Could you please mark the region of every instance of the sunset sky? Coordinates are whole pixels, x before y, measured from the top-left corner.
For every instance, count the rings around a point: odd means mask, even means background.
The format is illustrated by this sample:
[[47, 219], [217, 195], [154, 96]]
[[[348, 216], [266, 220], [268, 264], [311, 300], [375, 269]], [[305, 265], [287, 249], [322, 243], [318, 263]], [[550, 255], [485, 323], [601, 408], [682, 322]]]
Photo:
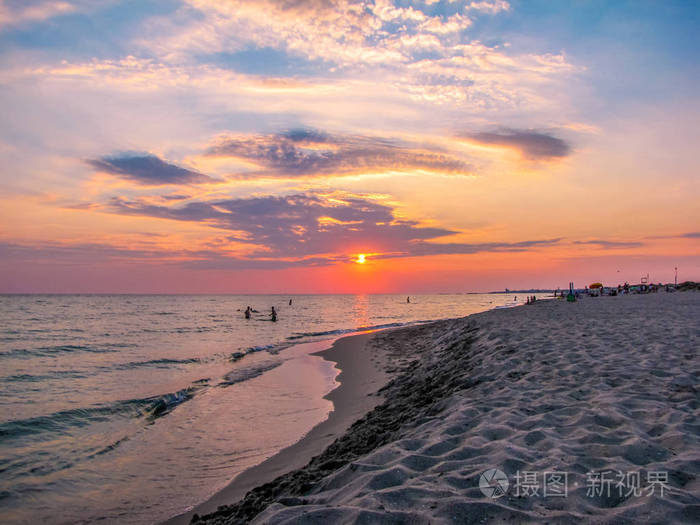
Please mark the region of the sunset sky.
[[700, 183], [698, 153], [700, 142], [700, 2], [577, 2], [481, 0], [260, 0], [247, 2], [235, 0], [0, 0], [0, 292], [287, 293], [456, 292], [605, 283], [635, 282], [648, 273], [654, 282], [673, 282], [675, 266], [680, 280], [700, 280]]

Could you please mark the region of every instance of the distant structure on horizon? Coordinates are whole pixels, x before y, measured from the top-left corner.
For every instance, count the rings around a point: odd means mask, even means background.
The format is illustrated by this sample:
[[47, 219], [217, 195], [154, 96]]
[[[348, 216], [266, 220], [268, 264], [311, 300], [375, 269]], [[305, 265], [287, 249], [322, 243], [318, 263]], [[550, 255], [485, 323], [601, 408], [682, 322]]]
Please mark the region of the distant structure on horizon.
[[504, 288], [506, 290], [486, 292], [492, 294], [500, 294], [523, 293], [552, 293], [556, 290], [552, 289], [531, 289], [515, 290], [511, 290], [508, 288]]

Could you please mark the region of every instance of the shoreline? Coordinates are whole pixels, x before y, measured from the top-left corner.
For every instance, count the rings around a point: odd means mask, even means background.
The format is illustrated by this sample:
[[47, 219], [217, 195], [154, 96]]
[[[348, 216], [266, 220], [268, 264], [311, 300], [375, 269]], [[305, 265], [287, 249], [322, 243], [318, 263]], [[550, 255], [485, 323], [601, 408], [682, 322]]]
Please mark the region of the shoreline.
[[[402, 326], [390, 326], [341, 336], [331, 342], [330, 348], [312, 353], [334, 363], [340, 372], [336, 378], [340, 385], [323, 397], [333, 402], [334, 407], [328, 418], [315, 426], [299, 441], [281, 450], [261, 463], [239, 473], [228, 485], [188, 511], [174, 516], [158, 523], [162, 525], [189, 525], [194, 516], [200, 517], [217, 513], [219, 507], [230, 505], [243, 499], [248, 492], [258, 487], [275, 481], [280, 477], [303, 468], [318, 455], [325, 451], [334, 440], [344, 435], [354, 423], [367, 414], [385, 399], [381, 392], [390, 380], [400, 374], [402, 366], [389, 365], [387, 352], [382, 352], [377, 346], [370, 348], [372, 339], [378, 335], [432, 326], [436, 324], [450, 323], [456, 319], [449, 318], [415, 323], [409, 323]], [[467, 315], [463, 319], [501, 308], [513, 308], [524, 304], [498, 306], [485, 311]]]
[[[379, 332], [369, 340], [389, 361], [397, 374], [381, 389], [385, 399], [305, 466], [258, 487], [197, 522], [213, 525], [247, 523], [476, 523], [629, 523], [652, 522], [696, 523], [700, 515], [700, 354], [696, 319], [700, 317], [700, 295], [691, 293], [589, 298], [577, 302], [543, 301], [527, 306], [486, 311], [462, 318]], [[535, 493], [523, 494], [516, 475], [524, 472], [565, 474], [563, 494], [547, 497], [543, 479], [537, 477]], [[498, 468], [510, 483], [498, 495], [484, 490], [481, 477]], [[598, 489], [589, 487], [591, 473], [609, 477]], [[614, 475], [619, 471], [627, 474], [620, 484]]]
[[315, 426], [300, 440], [275, 454], [261, 463], [239, 473], [228, 485], [188, 511], [162, 521], [161, 525], [188, 525], [196, 514], [200, 516], [216, 512], [218, 507], [240, 500], [249, 491], [294, 470], [304, 467], [311, 458], [321, 453], [338, 437], [347, 431], [351, 424], [373, 408], [384, 399], [378, 392], [390, 378], [380, 357], [373, 353], [368, 343], [381, 330], [343, 336], [333, 341], [328, 349], [312, 353], [334, 363], [340, 371], [335, 380], [340, 384], [323, 398], [333, 402], [333, 410], [326, 419]]

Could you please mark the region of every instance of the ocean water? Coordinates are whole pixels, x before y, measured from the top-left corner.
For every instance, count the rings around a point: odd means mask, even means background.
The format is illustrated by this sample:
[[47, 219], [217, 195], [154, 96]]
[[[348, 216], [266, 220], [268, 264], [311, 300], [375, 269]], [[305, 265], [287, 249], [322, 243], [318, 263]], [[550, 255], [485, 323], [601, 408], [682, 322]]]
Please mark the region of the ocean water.
[[[329, 347], [331, 341], [346, 333], [461, 316], [514, 303], [512, 295], [492, 294], [416, 295], [408, 305], [404, 295], [311, 295], [307, 296], [35, 295], [0, 296], [0, 509], [3, 523], [91, 523], [96, 522], [153, 523], [181, 513], [226, 486], [234, 476], [302, 438], [312, 427], [325, 419], [333, 407], [323, 396], [337, 386], [335, 365], [312, 353]], [[242, 312], [248, 304], [259, 311], [246, 321]], [[278, 322], [270, 322], [268, 313], [273, 304], [279, 313]]]

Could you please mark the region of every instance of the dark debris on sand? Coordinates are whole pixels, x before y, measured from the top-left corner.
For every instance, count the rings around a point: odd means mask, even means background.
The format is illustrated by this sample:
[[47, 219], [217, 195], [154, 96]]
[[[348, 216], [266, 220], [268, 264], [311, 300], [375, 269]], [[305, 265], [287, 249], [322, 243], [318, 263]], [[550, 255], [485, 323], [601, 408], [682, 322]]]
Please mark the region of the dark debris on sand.
[[[475, 337], [476, 327], [468, 324], [463, 326], [463, 336], [455, 343], [435, 353], [419, 346], [413, 348], [410, 355], [405, 355], [405, 345], [395, 343], [392, 339], [392, 331], [378, 333], [371, 343], [389, 354], [389, 362], [399, 365], [398, 375], [380, 390], [386, 400], [353, 424], [345, 434], [336, 440], [321, 454], [312, 458], [306, 466], [249, 491], [243, 499], [232, 505], [221, 506], [213, 513], [201, 517], [195, 514], [191, 523], [204, 524], [241, 524], [249, 522], [273, 502], [301, 505], [305, 504], [304, 496], [312, 492], [316, 483], [326, 476], [374, 450], [401, 437], [407, 429], [414, 428], [416, 424], [436, 416], [444, 409], [441, 402], [455, 392], [474, 386], [473, 382], [465, 378], [465, 372], [472, 368], [469, 349]], [[454, 321], [443, 321], [408, 329], [419, 335], [425, 331], [440, 333], [440, 325], [445, 324], [445, 330], [454, 326]], [[451, 366], [437, 366], [442, 357], [450, 355]]]

